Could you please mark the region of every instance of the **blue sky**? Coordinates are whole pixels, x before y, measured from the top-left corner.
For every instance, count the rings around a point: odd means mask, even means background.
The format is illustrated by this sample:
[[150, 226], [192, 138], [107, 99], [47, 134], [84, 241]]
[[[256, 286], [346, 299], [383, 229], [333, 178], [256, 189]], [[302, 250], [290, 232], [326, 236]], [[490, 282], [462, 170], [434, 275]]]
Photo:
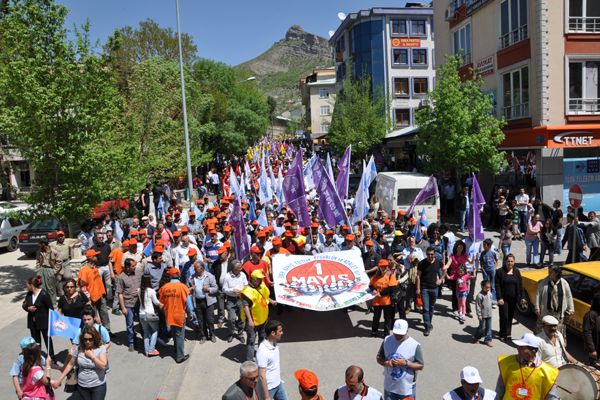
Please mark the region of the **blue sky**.
[[[300, 25], [306, 31], [328, 38], [328, 31], [336, 29], [340, 23], [336, 14], [341, 11], [347, 13], [375, 7], [402, 7], [407, 0], [376, 0], [375, 2], [366, 0], [279, 0], [230, 1], [224, 0], [180, 0], [180, 7], [182, 31], [191, 34], [197, 47], [199, 56], [224, 62], [231, 65], [235, 65], [253, 58], [269, 48], [273, 43], [284, 37], [288, 28], [294, 24]], [[103, 44], [108, 36], [116, 29], [127, 25], [137, 26], [140, 21], [150, 18], [158, 22], [162, 26], [176, 27], [175, 0], [57, 0], [68, 8], [67, 26], [70, 30], [75, 24], [79, 25], [90, 19], [92, 40], [98, 40]]]

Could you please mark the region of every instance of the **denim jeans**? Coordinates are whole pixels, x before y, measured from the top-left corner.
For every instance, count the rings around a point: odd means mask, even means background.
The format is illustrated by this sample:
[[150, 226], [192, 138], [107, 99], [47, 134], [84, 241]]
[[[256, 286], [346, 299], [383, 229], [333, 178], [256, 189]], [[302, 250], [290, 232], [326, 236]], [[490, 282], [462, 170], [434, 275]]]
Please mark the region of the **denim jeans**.
[[128, 345], [133, 346], [135, 340], [134, 319], [135, 307], [126, 307], [127, 313], [125, 317], [126, 327], [127, 333]]
[[489, 281], [491, 285], [492, 298], [494, 301], [497, 300], [495, 286], [495, 279], [496, 271], [495, 269], [491, 269], [487, 270], [486, 269], [482, 269], [482, 271], [483, 279]]
[[502, 251], [503, 257], [505, 257], [510, 253], [511, 249], [511, 245], [509, 244], [507, 245], [501, 245], [501, 249]]
[[546, 243], [542, 241], [541, 244], [541, 251], [540, 264], [543, 264], [544, 258], [546, 252], [548, 253], [549, 261], [550, 264], [553, 264], [554, 258], [554, 251], [553, 247], [549, 247]]
[[479, 325], [476, 334], [476, 339], [481, 339], [479, 338], [484, 337], [484, 342], [488, 342], [492, 340], [492, 318], [490, 317], [486, 317], [488, 318], [483, 318], [479, 321]]
[[79, 397], [83, 400], [104, 400], [106, 396], [107, 391], [107, 387], [106, 382], [98, 386], [90, 387], [83, 387], [77, 384], [77, 390]]
[[406, 398], [411, 397], [416, 400], [416, 386], [413, 386], [412, 394], [410, 395], [401, 395], [384, 390], [384, 400], [402, 400]]
[[519, 228], [521, 233], [524, 234], [527, 232], [527, 225], [528, 221], [527, 218], [528, 214], [527, 211], [519, 211]]
[[146, 314], [140, 314], [140, 322], [142, 326], [143, 331], [144, 343], [144, 350], [146, 355], [151, 352], [155, 350], [158, 333], [158, 328], [159, 324], [158, 320], [154, 321], [147, 321], [145, 315]]
[[436, 302], [438, 293], [438, 288], [433, 289], [421, 289], [421, 294], [423, 302], [423, 321], [426, 329], [431, 329], [432, 325], [432, 320], [434, 313], [434, 306]]
[[283, 383], [283, 381], [280, 385], [274, 388], [269, 390], [269, 394], [272, 400], [287, 400], [287, 396]]
[[554, 254], [557, 255], [561, 255], [562, 253], [562, 240], [564, 233], [564, 228], [561, 228], [557, 229], [557, 236], [555, 241], [554, 250]]
[[181, 361], [184, 357], [185, 326], [185, 325], [181, 327], [171, 326], [170, 329], [174, 339], [174, 343], [175, 347], [176, 357], [175, 356], [176, 361]]
[[466, 210], [460, 210], [459, 213], [459, 229], [460, 231], [464, 231], [465, 227], [467, 224], [467, 217], [468, 211]]
[[525, 241], [526, 249], [526, 262], [527, 264], [531, 264], [532, 258], [532, 252], [533, 254], [533, 263], [538, 265], [539, 261], [539, 244], [540, 240], [536, 237], [535, 239], [530, 240], [526, 239]]

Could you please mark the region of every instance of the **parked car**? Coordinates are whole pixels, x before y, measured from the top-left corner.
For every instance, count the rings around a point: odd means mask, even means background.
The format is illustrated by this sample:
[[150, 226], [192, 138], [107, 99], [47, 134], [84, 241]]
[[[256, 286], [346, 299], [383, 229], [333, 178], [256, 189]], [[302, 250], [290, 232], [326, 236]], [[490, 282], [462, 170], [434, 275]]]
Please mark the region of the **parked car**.
[[[600, 292], [600, 262], [584, 262], [582, 263], [568, 264], [563, 267], [562, 277], [569, 283], [573, 296], [575, 312], [572, 316], [565, 321], [566, 325], [578, 332], [581, 333], [583, 328], [583, 317], [589, 311], [592, 298], [595, 294]], [[535, 306], [538, 283], [548, 275], [546, 268], [538, 270], [521, 271], [522, 280], [526, 295], [527, 304], [523, 306], [519, 306], [519, 311], [524, 314], [532, 314], [535, 310]]]
[[16, 250], [18, 247], [20, 233], [28, 227], [28, 223], [18, 216], [8, 215], [0, 215], [0, 248], [6, 248], [6, 250], [11, 252]]
[[63, 229], [59, 220], [55, 218], [51, 219], [39, 220], [31, 223], [27, 228], [22, 231], [18, 237], [19, 241], [18, 246], [21, 252], [25, 253], [28, 257], [34, 257], [39, 249], [39, 242], [42, 240], [46, 240], [49, 242], [55, 241], [57, 237], [57, 232]]

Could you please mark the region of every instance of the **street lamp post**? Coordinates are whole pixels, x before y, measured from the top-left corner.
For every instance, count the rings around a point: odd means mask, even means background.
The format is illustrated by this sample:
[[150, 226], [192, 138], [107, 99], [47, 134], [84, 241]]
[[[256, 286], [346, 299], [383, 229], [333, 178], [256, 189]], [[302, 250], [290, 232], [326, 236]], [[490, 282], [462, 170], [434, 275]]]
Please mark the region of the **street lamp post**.
[[177, 25], [178, 45], [179, 55], [180, 75], [182, 99], [183, 122], [184, 130], [184, 138], [186, 154], [188, 189], [190, 205], [194, 202], [191, 162], [187, 117], [184, 71], [182, 50], [179, 5], [179, 0], [176, 0], [176, 11]]

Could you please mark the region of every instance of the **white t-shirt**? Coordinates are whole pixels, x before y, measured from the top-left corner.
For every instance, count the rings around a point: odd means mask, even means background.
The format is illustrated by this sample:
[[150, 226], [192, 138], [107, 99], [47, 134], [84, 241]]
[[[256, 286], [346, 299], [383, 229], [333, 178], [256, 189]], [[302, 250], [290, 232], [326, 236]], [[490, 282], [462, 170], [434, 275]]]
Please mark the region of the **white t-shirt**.
[[362, 393], [350, 393], [347, 386], [343, 385], [337, 389], [334, 395], [334, 400], [382, 400], [383, 398], [382, 394], [374, 388], [365, 385], [364, 389]]
[[280, 371], [280, 362], [279, 349], [277, 345], [272, 345], [266, 338], [259, 346], [256, 355], [256, 361], [259, 368], [264, 368], [266, 371], [267, 388], [270, 390], [277, 387], [282, 383]]
[[523, 195], [520, 194], [515, 197], [515, 198], [518, 204], [518, 207], [519, 211], [524, 212], [528, 211], [527, 210], [527, 204], [529, 201], [529, 197], [527, 194], [523, 194]]

